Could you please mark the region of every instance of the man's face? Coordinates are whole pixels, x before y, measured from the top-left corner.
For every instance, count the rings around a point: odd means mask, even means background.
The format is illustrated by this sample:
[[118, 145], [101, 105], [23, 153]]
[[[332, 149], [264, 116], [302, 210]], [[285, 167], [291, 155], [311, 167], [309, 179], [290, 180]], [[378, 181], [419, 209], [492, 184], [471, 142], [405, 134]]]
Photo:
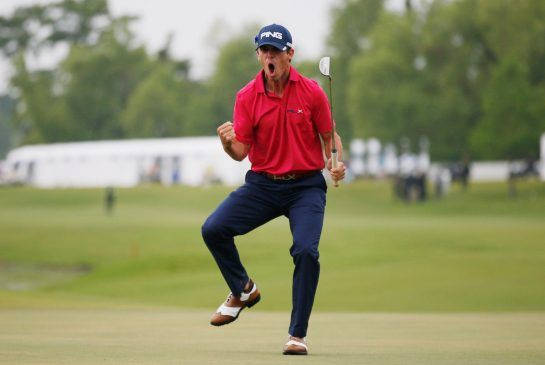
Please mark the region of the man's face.
[[294, 54], [294, 50], [290, 49], [286, 51], [282, 51], [271, 45], [263, 45], [257, 49], [257, 57], [264, 71], [267, 78], [272, 81], [280, 81], [283, 76], [289, 73], [290, 65], [291, 60]]

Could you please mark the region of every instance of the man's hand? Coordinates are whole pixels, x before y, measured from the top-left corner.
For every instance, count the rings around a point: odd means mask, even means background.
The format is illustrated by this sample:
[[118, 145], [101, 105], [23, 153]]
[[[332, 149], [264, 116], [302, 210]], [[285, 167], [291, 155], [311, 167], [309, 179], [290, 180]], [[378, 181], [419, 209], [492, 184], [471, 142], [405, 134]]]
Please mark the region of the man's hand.
[[217, 132], [223, 146], [226, 148], [230, 147], [231, 145], [235, 140], [235, 133], [232, 122], [229, 121], [224, 123], [217, 128]]
[[232, 122], [229, 121], [224, 123], [217, 128], [217, 132], [223, 146], [224, 151], [232, 158], [237, 161], [242, 161], [248, 154], [250, 146], [240, 142], [236, 139], [236, 135], [233, 126]]
[[337, 167], [335, 168], [332, 167], [332, 160], [333, 159], [329, 158], [326, 165], [329, 172], [333, 180], [337, 182], [344, 179], [345, 175], [346, 168], [343, 162], [342, 161], [338, 161], [337, 163]]

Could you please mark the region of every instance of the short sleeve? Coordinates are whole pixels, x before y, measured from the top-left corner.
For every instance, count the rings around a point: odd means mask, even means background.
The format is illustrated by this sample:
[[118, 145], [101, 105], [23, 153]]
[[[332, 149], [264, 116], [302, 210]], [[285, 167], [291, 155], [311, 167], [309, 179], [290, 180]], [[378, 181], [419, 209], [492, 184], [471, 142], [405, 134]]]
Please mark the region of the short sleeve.
[[320, 86], [316, 84], [316, 87], [314, 93], [314, 106], [312, 116], [313, 123], [315, 124], [316, 128], [320, 134], [332, 131], [332, 126], [331, 113], [329, 104], [327, 96]]
[[236, 139], [240, 142], [247, 145], [251, 145], [253, 141], [253, 123], [247, 110], [247, 107], [242, 99], [240, 95], [237, 95], [234, 108], [233, 115], [233, 123], [236, 136]]

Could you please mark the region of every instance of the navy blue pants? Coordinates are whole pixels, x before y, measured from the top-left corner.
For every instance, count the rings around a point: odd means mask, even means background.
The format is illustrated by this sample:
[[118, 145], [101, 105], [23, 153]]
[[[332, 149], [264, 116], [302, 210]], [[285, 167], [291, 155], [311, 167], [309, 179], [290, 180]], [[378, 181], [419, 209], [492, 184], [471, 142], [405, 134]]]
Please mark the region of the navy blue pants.
[[314, 175], [295, 180], [273, 180], [249, 170], [246, 175], [245, 184], [229, 195], [208, 218], [202, 227], [202, 235], [232, 293], [239, 296], [249, 278], [241, 262], [233, 237], [244, 234], [283, 214], [288, 218], [293, 239], [290, 251], [295, 267], [293, 275], [292, 300], [292, 309], [289, 335], [305, 338], [317, 286], [320, 268], [318, 247], [323, 223], [327, 187], [323, 176], [319, 171]]

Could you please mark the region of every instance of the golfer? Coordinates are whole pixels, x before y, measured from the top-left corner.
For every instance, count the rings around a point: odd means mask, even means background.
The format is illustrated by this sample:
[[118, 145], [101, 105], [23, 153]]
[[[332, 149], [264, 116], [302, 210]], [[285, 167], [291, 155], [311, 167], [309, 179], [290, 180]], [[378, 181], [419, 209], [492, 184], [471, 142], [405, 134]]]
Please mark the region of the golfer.
[[237, 93], [234, 109], [233, 122], [225, 122], [217, 129], [224, 151], [239, 162], [248, 156], [251, 163], [251, 170], [247, 172], [244, 184], [226, 198], [208, 218], [202, 227], [202, 236], [214, 258], [231, 292], [211, 318], [211, 325], [219, 326], [234, 322], [244, 308], [254, 306], [260, 299], [260, 291], [241, 263], [233, 238], [246, 233], [279, 216], [287, 216], [294, 241], [290, 249], [295, 267], [293, 274], [292, 301], [293, 305], [288, 340], [283, 350], [283, 354], [306, 355], [308, 351], [305, 339], [318, 281], [320, 268], [318, 247], [323, 223], [327, 186], [321, 171], [326, 166], [333, 180], [338, 181], [345, 177], [345, 166], [340, 160], [336, 169], [332, 168], [331, 153], [332, 137], [336, 139], [338, 150], [343, 151], [339, 135], [332, 136], [332, 122], [327, 96], [316, 82], [299, 74], [291, 64], [294, 53], [291, 34], [284, 26], [272, 24], [262, 28], [255, 38], [256, 56], [263, 69], [250, 82]]

